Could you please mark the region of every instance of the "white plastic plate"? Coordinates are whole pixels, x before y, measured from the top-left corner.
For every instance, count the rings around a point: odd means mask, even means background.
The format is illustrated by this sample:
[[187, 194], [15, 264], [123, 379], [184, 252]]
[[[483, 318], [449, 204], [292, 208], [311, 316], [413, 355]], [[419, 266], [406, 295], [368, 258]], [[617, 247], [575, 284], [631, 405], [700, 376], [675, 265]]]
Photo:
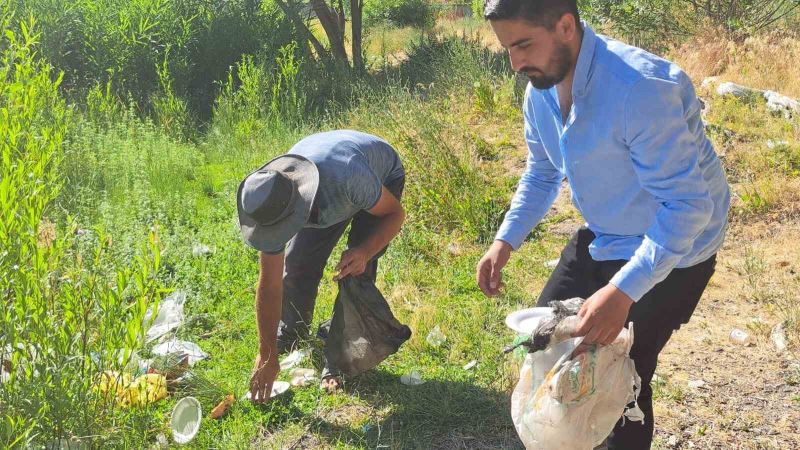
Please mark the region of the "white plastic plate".
[[186, 397], [177, 402], [172, 413], [170, 425], [175, 442], [179, 444], [185, 444], [191, 441], [196, 435], [199, 429], [202, 416], [202, 411], [200, 403], [194, 397]]
[[517, 332], [523, 334], [531, 334], [543, 319], [553, 315], [553, 309], [548, 307], [536, 307], [515, 311], [507, 316], [505, 322], [508, 327]]
[[[270, 398], [275, 397], [284, 393], [289, 390], [290, 386], [290, 382], [280, 381], [275, 381], [273, 384], [271, 393]], [[250, 391], [248, 391], [243, 398], [248, 400], [252, 398], [252, 395]]]

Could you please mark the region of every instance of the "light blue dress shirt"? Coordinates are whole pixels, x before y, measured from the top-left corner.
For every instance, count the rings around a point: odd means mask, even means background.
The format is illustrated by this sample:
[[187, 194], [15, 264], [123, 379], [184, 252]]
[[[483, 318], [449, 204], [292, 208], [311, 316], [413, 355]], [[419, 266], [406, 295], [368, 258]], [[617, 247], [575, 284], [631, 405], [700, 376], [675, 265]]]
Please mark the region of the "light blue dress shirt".
[[527, 165], [507, 213], [496, 237], [517, 249], [550, 208], [565, 176], [571, 188], [573, 202], [596, 237], [589, 249], [593, 260], [629, 260], [610, 282], [637, 302], [674, 268], [688, 267], [709, 259], [723, 244], [730, 201], [730, 193], [723, 168], [704, 132], [700, 105], [689, 77], [674, 64], [645, 51], [596, 34], [584, 22], [584, 32], [572, 88], [573, 104], [567, 120], [563, 123], [556, 88], [541, 90], [528, 86], [523, 107], [525, 137], [529, 151]]

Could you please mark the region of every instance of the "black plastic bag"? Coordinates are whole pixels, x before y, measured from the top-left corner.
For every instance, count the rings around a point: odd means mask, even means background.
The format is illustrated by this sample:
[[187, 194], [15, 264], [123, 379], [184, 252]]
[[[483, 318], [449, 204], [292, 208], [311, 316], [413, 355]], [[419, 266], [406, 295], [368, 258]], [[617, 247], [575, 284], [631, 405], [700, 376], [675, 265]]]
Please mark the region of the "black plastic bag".
[[324, 352], [329, 367], [349, 376], [355, 376], [373, 368], [399, 349], [401, 345], [411, 337], [411, 331], [409, 327], [400, 323], [393, 315], [386, 300], [369, 277], [363, 276], [359, 277], [349, 276], [339, 282], [339, 292], [335, 302], [332, 319], [320, 325], [318, 336], [326, 341]]

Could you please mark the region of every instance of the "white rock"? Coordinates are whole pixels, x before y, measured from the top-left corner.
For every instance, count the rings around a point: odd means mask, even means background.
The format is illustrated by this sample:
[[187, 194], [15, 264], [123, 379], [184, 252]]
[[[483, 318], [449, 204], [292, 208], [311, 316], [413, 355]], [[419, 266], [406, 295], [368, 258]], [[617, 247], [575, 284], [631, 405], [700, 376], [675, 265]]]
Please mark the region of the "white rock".
[[727, 95], [731, 95], [738, 98], [746, 97], [758, 93], [763, 93], [763, 91], [740, 85], [730, 82], [724, 82], [719, 84], [716, 91], [717, 95], [723, 96]]
[[688, 382], [688, 386], [693, 389], [696, 389], [704, 387], [705, 385], [706, 384], [704, 380], [692, 380]]
[[788, 346], [783, 321], [774, 327], [771, 332], [771, 339], [775, 347], [778, 352], [784, 352]]
[[790, 119], [794, 113], [800, 113], [800, 103], [796, 100], [773, 91], [768, 90], [762, 94], [767, 102], [767, 109], [773, 112], [782, 113], [786, 119]]

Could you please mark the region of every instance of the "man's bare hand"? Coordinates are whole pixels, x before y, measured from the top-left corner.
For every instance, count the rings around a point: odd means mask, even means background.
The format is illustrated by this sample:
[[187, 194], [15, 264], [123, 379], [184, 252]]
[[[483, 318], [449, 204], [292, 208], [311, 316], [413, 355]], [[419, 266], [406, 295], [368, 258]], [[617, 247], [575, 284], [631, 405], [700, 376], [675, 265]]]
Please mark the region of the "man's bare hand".
[[350, 276], [357, 276], [363, 274], [369, 261], [370, 257], [366, 252], [366, 251], [359, 247], [354, 247], [343, 252], [340, 262], [335, 269], [337, 273], [334, 277], [334, 281], [338, 281]]
[[581, 320], [573, 336], [578, 337], [584, 336], [583, 345], [587, 346], [592, 344], [605, 345], [611, 344], [619, 334], [624, 326], [630, 309], [634, 301], [614, 285], [608, 284], [589, 297], [580, 309], [578, 316]]
[[279, 365], [276, 351], [272, 351], [270, 355], [263, 355], [259, 354], [255, 359], [253, 373], [250, 384], [251, 401], [255, 403], [266, 403], [270, 398], [273, 384], [279, 372]]
[[476, 276], [477, 282], [480, 288], [486, 296], [491, 297], [498, 295], [502, 286], [502, 270], [509, 260], [512, 250], [511, 244], [496, 239], [477, 265]]

